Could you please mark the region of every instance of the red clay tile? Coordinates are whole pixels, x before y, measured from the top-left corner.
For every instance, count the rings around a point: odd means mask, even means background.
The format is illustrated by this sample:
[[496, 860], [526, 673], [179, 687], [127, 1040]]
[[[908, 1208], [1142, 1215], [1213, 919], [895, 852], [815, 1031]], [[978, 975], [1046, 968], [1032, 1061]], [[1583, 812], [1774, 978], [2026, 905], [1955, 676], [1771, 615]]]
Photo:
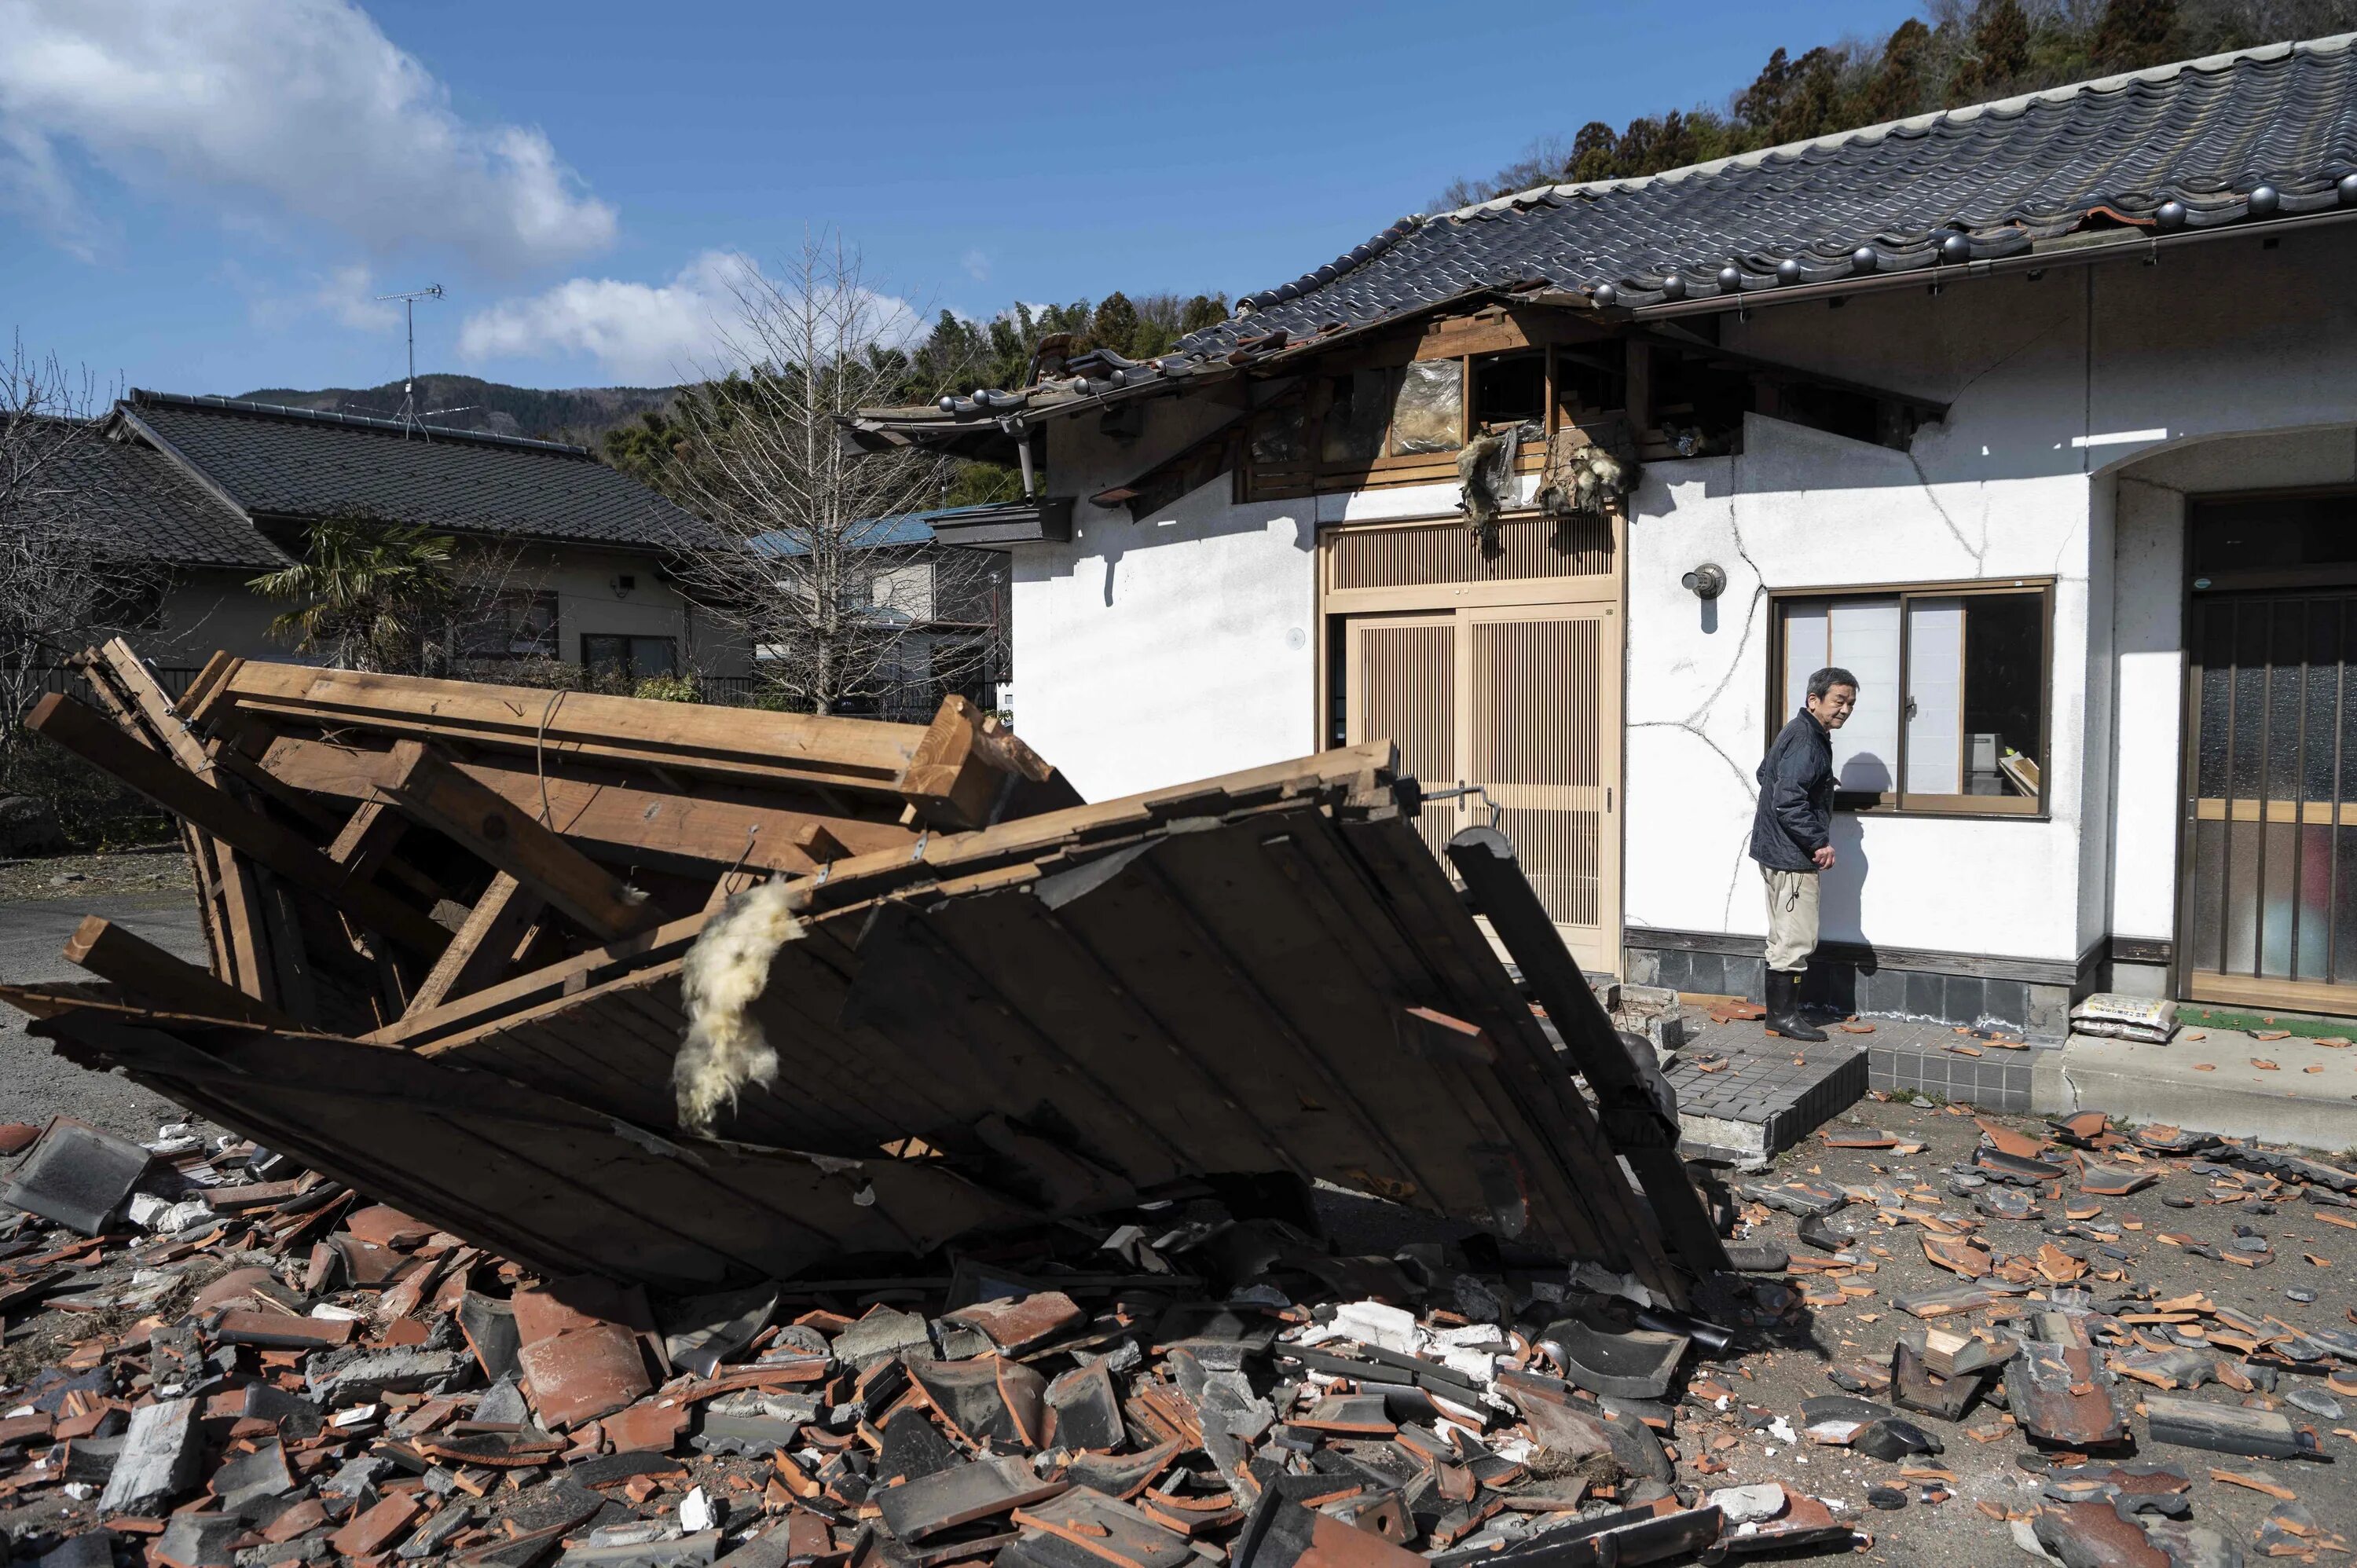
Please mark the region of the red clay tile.
[[212, 1337], [221, 1343], [261, 1346], [274, 1348], [309, 1348], [318, 1347], [339, 1347], [350, 1341], [357, 1326], [354, 1320], [294, 1316], [279, 1311], [234, 1310], [226, 1314]]
[[193, 1299], [192, 1310], [199, 1314], [252, 1296], [259, 1287], [274, 1277], [269, 1269], [258, 1265], [231, 1269], [199, 1291]]
[[342, 1556], [356, 1558], [378, 1552], [394, 1542], [406, 1531], [422, 1509], [414, 1496], [392, 1496], [384, 1498], [328, 1538], [329, 1546]]
[[518, 1356], [529, 1393], [544, 1425], [566, 1428], [623, 1409], [651, 1390], [638, 1339], [629, 1329], [617, 1323], [602, 1323], [525, 1345]]
[[388, 1206], [377, 1205], [356, 1209], [345, 1218], [344, 1229], [364, 1241], [385, 1247], [405, 1250], [418, 1246], [433, 1234], [435, 1228]]
[[674, 1446], [690, 1416], [687, 1407], [648, 1401], [602, 1419], [603, 1433], [617, 1453], [641, 1452], [667, 1453]]

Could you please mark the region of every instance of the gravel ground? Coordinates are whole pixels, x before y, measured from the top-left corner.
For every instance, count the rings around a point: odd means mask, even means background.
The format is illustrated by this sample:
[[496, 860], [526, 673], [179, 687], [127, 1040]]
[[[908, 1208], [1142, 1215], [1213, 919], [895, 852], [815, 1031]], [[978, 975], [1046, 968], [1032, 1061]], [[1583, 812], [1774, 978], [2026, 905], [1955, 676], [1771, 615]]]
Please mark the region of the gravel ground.
[[188, 862], [178, 842], [105, 854], [70, 854], [0, 861], [0, 922], [9, 921], [8, 905], [66, 898], [118, 897], [142, 898], [160, 893], [191, 897], [194, 886]]
[[[63, 960], [60, 950], [82, 918], [102, 914], [174, 953], [204, 963], [204, 943], [188, 886], [185, 863], [174, 856], [112, 856], [34, 863], [47, 866], [96, 865], [86, 882], [52, 887], [42, 878], [36, 897], [0, 895], [0, 982], [25, 983], [87, 980], [88, 974]], [[42, 1122], [56, 1113], [69, 1115], [125, 1136], [150, 1140], [161, 1123], [187, 1119], [171, 1102], [114, 1074], [89, 1071], [56, 1057], [47, 1042], [29, 1036], [22, 1013], [0, 1004], [0, 1122]], [[173, 873], [159, 885], [144, 880], [166, 866]]]
[[[1830, 1295], [1835, 1279], [1872, 1292], [1827, 1307], [1800, 1306], [1721, 1362], [1689, 1361], [1689, 1378], [1716, 1380], [1732, 1392], [1725, 1412], [1690, 1394], [1678, 1417], [1679, 1479], [1712, 1487], [1770, 1480], [1850, 1506], [1849, 1517], [1877, 1537], [1867, 1561], [1953, 1568], [2026, 1562], [2008, 1528], [1975, 1505], [2023, 1510], [2038, 1506], [2035, 1447], [1985, 1403], [1956, 1423], [1900, 1412], [1946, 1443], [1944, 1455], [1910, 1461], [1954, 1473], [1951, 1499], [1881, 1513], [1865, 1506], [1869, 1487], [1905, 1486], [1897, 1466], [1839, 1448], [1776, 1441], [1749, 1427], [1745, 1407], [1784, 1417], [1798, 1431], [1803, 1399], [1843, 1392], [1833, 1372], [1887, 1370], [1898, 1332], [1917, 1321], [1893, 1309], [1896, 1299], [1963, 1283], [1925, 1261], [1918, 1225], [1884, 1222], [1870, 1205], [1855, 1201], [1828, 1222], [1855, 1234], [1872, 1272], [1754, 1281], [1763, 1305], [1808, 1286]], [[1782, 1156], [1763, 1181], [1804, 1176], [1847, 1187], [1929, 1187], [1941, 1196], [1911, 1207], [1981, 1220], [1980, 1241], [2002, 1258], [2056, 1240], [2084, 1248], [2084, 1240], [2048, 1233], [2065, 1226], [2064, 1206], [2102, 1208], [2092, 1226], [2118, 1225], [2126, 1281], [2083, 1281], [2097, 1297], [2202, 1293], [2218, 1306], [2277, 1317], [2297, 1327], [2346, 1327], [2356, 1319], [2347, 1265], [2357, 1259], [2357, 1232], [2324, 1223], [2308, 1203], [2210, 1202], [2209, 1181], [2182, 1160], [2156, 1162], [2167, 1171], [2158, 1184], [2126, 1197], [2084, 1197], [2066, 1180], [2059, 1200], [2037, 1191], [2038, 1219], [2008, 1220], [1975, 1216], [1970, 1198], [1945, 1190], [1951, 1166], [1971, 1159], [1982, 1134], [1974, 1116], [1959, 1109], [1866, 1101], [1832, 1124], [1883, 1129], [1921, 1152], [1835, 1150], [1813, 1136]], [[2328, 1461], [2271, 1461], [2150, 1443], [2142, 1416], [2131, 1418], [2135, 1460], [2162, 1462], [2192, 1477], [2192, 1521], [2217, 1529], [2256, 1558], [2253, 1534], [2272, 1498], [2210, 1477], [2212, 1467], [2259, 1477], [2295, 1492], [2327, 1532], [2357, 1545], [2357, 1496], [2340, 1472], [2357, 1454], [2357, 1398], [2340, 1397], [2343, 1416], [2329, 1420], [2287, 1408], [2294, 1422], [2315, 1426]], [[2164, 1232], [2222, 1251], [2240, 1223], [2266, 1233], [2275, 1262], [2255, 1270], [2201, 1257], [2159, 1239]], [[1795, 1217], [1756, 1208], [1757, 1233], [1786, 1242], [1797, 1256], [1821, 1255], [1797, 1242]], [[2040, 1304], [2033, 1298], [1937, 1321], [1942, 1328], [1965, 1328]], [[2244, 1398], [2213, 1382], [2190, 1397], [2233, 1405]], [[2048, 1130], [2034, 1118], [1988, 1118], [1993, 1123], [2038, 1135]], [[2322, 1377], [2287, 1375], [2280, 1386], [2324, 1391]], [[1992, 1442], [1974, 1441], [1966, 1429], [1997, 1434]], [[2328, 1550], [2307, 1562], [2348, 1562]], [[1705, 1457], [1725, 1469], [1699, 1475]]]

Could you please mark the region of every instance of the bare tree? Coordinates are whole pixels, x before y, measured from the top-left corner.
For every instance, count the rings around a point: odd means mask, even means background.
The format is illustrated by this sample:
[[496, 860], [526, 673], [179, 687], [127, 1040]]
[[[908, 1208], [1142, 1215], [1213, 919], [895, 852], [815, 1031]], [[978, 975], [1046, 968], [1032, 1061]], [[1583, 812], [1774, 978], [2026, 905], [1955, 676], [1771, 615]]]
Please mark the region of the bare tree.
[[872, 287], [840, 241], [811, 240], [779, 278], [748, 272], [736, 285], [736, 320], [724, 325], [723, 360], [677, 403], [676, 494], [710, 525], [710, 536], [685, 551], [678, 571], [681, 589], [751, 645], [757, 677], [767, 691], [814, 714], [857, 709], [908, 693], [952, 690], [974, 679], [992, 656], [1002, 572], [986, 553], [914, 542], [909, 515], [935, 503], [946, 478], [945, 459], [914, 451], [862, 456], [839, 440], [838, 416], [906, 398], [912, 371], [907, 342], [919, 317]]
[[18, 337], [0, 371], [0, 757], [27, 741], [20, 721], [43, 691], [49, 671], [85, 647], [141, 625], [152, 616], [167, 575], [161, 565], [124, 543], [109, 517], [117, 489], [97, 419], [103, 403], [88, 371], [68, 371], [55, 356], [30, 355]]

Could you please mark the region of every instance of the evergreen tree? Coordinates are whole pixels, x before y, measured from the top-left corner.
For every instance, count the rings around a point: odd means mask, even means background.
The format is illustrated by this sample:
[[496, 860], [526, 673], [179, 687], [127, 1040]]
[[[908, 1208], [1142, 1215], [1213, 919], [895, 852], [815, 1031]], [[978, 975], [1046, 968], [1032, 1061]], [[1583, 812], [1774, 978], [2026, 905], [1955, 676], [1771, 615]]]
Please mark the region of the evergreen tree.
[[1970, 48], [1952, 76], [1946, 101], [1952, 105], [1962, 105], [2004, 95], [2029, 72], [2031, 62], [2032, 28], [2019, 0], [1979, 0], [1970, 17]]
[[1140, 320], [1136, 308], [1125, 294], [1115, 290], [1098, 304], [1089, 318], [1087, 334], [1092, 345], [1132, 358], [1131, 348], [1139, 331]]
[[2110, 73], [2147, 69], [2178, 58], [2178, 7], [2175, 0], [2107, 0], [2093, 40], [2092, 52], [2096, 69]]
[[1867, 91], [1863, 109], [1869, 122], [1880, 123], [1905, 118], [1919, 113], [1925, 94], [1924, 68], [1932, 38], [1931, 30], [1920, 19], [1909, 18], [1887, 40], [1880, 69]]
[[1180, 317], [1179, 329], [1182, 335], [1189, 335], [1218, 325], [1227, 318], [1229, 312], [1224, 297], [1198, 294], [1186, 303]]

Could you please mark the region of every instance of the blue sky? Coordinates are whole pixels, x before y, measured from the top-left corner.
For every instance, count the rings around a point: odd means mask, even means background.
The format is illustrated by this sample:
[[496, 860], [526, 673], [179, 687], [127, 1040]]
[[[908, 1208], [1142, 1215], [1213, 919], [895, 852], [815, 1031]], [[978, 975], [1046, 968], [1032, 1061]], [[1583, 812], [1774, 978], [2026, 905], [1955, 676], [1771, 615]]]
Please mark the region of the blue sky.
[[442, 4], [442, 0], [0, 0], [0, 327], [109, 381], [188, 392], [382, 382], [401, 372], [400, 317], [371, 295], [439, 280], [450, 296], [419, 309], [419, 367], [545, 387], [667, 381], [710, 359], [733, 268], [788, 259], [813, 231], [837, 230], [862, 253], [870, 285], [923, 314], [1138, 291], [1249, 292], [1308, 271], [1430, 199], [1456, 175], [1487, 175], [1541, 136], [1724, 98], [1748, 82], [1770, 50], [1886, 34], [1916, 7], [1900, 0], [1821, 0], [1813, 6], [1563, 5], [1519, 9], [1437, 4], [1125, 5], [1030, 5]]

